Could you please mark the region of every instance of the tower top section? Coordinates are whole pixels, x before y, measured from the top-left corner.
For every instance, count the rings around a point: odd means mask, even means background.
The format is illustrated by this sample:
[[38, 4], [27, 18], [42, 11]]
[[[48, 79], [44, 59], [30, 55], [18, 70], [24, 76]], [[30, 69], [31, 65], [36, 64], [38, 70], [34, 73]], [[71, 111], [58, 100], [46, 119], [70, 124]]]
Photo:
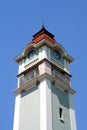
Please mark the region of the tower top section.
[[[31, 79], [33, 78], [31, 77], [36, 77], [35, 80], [35, 84], [37, 80], [37, 78], [39, 82], [43, 76], [44, 79], [44, 75], [46, 78], [46, 76], [52, 79], [52, 81], [56, 78], [58, 79], [59, 77], [59, 81], [62, 81], [64, 87], [64, 84], [69, 87], [70, 87], [70, 76], [71, 78], [70, 70], [69, 66], [71, 62], [73, 62], [74, 58], [69, 55], [68, 54], [62, 45], [57, 42], [56, 41], [53, 34], [46, 30], [44, 26], [42, 26], [42, 27], [38, 32], [33, 35], [33, 38], [31, 42], [27, 44], [21, 53], [14, 59], [19, 65], [18, 75], [17, 75], [19, 78], [19, 89], [16, 90], [18, 91], [14, 91], [18, 93], [22, 88], [20, 86], [22, 82], [22, 86], [23, 84], [26, 80], [26, 82]], [[75, 91], [69, 90], [73, 93]], [[30, 84], [30, 80], [29, 83]], [[34, 83], [33, 81], [32, 83]], [[30, 85], [28, 86], [30, 87]]]
[[[21, 53], [22, 54], [20, 54], [16, 57], [13, 59], [18, 63], [22, 62], [22, 60], [27, 61], [25, 60], [30, 58], [28, 58], [28, 54], [32, 51], [34, 51], [30, 54], [34, 55], [33, 54], [35, 51], [37, 51], [37, 55], [43, 58], [43, 57], [48, 59], [52, 60], [53, 55], [57, 61], [57, 62], [60, 61], [65, 63], [66, 60], [69, 64], [70, 63], [73, 62], [74, 58], [67, 54], [67, 53], [63, 46], [57, 42], [54, 38], [54, 35], [47, 30], [44, 26], [43, 24], [42, 27], [38, 32], [33, 35], [33, 38], [31, 42], [27, 44]], [[39, 49], [41, 49], [43, 53], [44, 51], [46, 54], [47, 55], [43, 54], [44, 55], [40, 56], [40, 52]], [[48, 50], [47, 49], [43, 50], [43, 48], [42, 50], [43, 46], [47, 46]], [[59, 56], [59, 60], [58, 58]], [[40, 58], [39, 60], [41, 60]]]
[[55, 44], [55, 42], [54, 35], [45, 29], [44, 25], [42, 25], [42, 27], [40, 31], [38, 31], [35, 35], [34, 33], [32, 41], [35, 45], [36, 44], [40, 41], [45, 38], [52, 43]]

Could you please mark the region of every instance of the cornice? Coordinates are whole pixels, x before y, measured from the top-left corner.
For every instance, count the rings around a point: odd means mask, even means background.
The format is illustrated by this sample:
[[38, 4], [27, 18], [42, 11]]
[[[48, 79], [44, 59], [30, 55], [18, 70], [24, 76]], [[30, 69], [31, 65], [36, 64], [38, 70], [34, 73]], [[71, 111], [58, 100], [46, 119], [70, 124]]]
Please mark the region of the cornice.
[[27, 45], [23, 50], [21, 54], [20, 54], [16, 57], [14, 59], [17, 63], [23, 59], [26, 55], [30, 49], [34, 49], [35, 48], [36, 49], [41, 47], [45, 45], [51, 48], [56, 48], [58, 50], [59, 49], [62, 53], [64, 58], [70, 62], [73, 62], [74, 58], [67, 54], [64, 48], [63, 47], [63, 46], [56, 42], [57, 43], [53, 44], [48, 40], [45, 38], [43, 39], [36, 44], [33, 44], [32, 42], [28, 44]]
[[28, 68], [22, 72], [18, 74], [17, 73], [17, 77], [18, 77], [23, 74], [24, 74], [33, 69], [37, 67], [39, 67], [37, 66], [44, 62], [47, 61], [48, 62], [59, 71], [64, 74], [66, 74], [70, 77], [72, 77], [72, 75], [66, 71], [65, 72], [64, 68], [62, 68], [54, 63], [50, 60], [46, 58], [42, 59], [42, 60], [37, 62], [37, 63], [29, 68]]

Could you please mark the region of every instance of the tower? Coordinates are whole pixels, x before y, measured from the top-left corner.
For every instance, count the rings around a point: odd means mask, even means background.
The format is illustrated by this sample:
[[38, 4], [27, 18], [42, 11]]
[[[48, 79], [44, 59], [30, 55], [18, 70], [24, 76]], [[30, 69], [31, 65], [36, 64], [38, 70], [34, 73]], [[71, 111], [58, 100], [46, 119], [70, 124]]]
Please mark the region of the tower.
[[13, 130], [76, 130], [76, 126], [75, 115], [73, 100], [73, 95], [76, 91], [72, 89], [70, 80], [71, 76], [69, 68], [69, 64], [75, 60], [69, 55], [68, 55], [64, 48], [58, 43], [56, 41], [53, 34], [46, 30], [44, 26], [42, 26], [41, 30], [36, 33], [33, 37], [32, 41], [28, 44], [26, 45], [21, 54], [16, 57], [15, 60], [19, 65], [19, 69], [17, 77], [18, 77], [18, 85], [14, 92], [16, 95], [15, 106], [14, 121], [14, 125]]

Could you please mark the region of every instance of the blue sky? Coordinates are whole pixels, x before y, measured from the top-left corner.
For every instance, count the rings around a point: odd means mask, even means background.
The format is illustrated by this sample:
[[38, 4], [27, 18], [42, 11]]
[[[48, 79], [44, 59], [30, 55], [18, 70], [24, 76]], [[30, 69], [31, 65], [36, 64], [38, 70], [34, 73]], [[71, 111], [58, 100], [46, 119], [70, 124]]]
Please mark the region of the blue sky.
[[48, 30], [55, 35], [55, 39], [61, 44], [62, 44], [69, 54], [75, 58], [75, 60], [71, 65], [71, 72], [73, 76], [72, 79], [72, 86], [77, 92], [74, 96], [74, 101], [76, 114], [77, 128], [79, 130], [86, 130], [87, 128], [87, 82], [86, 84], [87, 78], [86, 74], [87, 72], [87, 60], [86, 56], [87, 50], [87, 1], [85, 0], [72, 0], [74, 1], [66, 0], [36, 0], [38, 1], [32, 0], [14, 0], [16, 1], [8, 0], [1, 0], [0, 3], [0, 73], [1, 71], [0, 85], [0, 130], [12, 130], [13, 126], [14, 108], [15, 99], [15, 95], [11, 92], [17, 87], [17, 80], [16, 76], [18, 72], [18, 67], [17, 63], [14, 62], [13, 58], [19, 54], [22, 51], [26, 44], [32, 40], [32, 35], [36, 33], [37, 31], [41, 29], [42, 23], [42, 19], [44, 19], [44, 23], [47, 30]]

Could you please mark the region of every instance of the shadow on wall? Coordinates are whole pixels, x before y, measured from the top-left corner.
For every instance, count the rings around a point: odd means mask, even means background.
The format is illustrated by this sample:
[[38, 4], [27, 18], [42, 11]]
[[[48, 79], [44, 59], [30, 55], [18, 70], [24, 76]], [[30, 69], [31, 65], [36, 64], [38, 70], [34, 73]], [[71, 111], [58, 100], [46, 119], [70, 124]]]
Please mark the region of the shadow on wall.
[[38, 89], [38, 85], [36, 85], [36, 86], [27, 91], [23, 91], [21, 94], [21, 98], [33, 92]]
[[[62, 91], [59, 89], [53, 84], [52, 85], [52, 97], [53, 97], [57, 100], [54, 100], [54, 106], [55, 104], [56, 103], [60, 104], [60, 105], [65, 107], [68, 108], [69, 108], [69, 104], [68, 93], [66, 91]], [[56, 101], [57, 102], [55, 102], [55, 101]]]

